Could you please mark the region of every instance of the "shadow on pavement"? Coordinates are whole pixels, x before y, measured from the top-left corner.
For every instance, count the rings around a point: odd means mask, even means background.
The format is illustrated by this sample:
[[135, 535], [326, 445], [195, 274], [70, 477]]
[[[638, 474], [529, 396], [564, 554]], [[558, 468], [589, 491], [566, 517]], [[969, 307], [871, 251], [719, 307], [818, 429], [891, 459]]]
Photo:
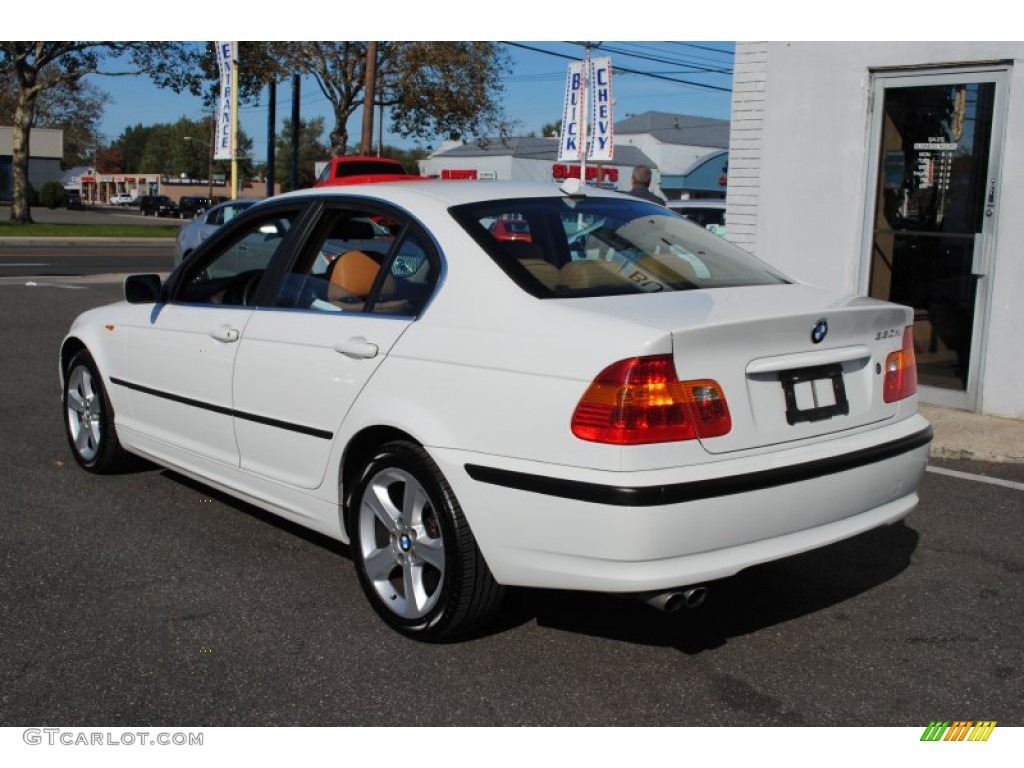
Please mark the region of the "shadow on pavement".
[[824, 548], [748, 569], [730, 578], [708, 583], [708, 599], [700, 607], [666, 615], [636, 600], [601, 594], [521, 589], [505, 611], [511, 613], [503, 623], [507, 629], [534, 619], [540, 626], [638, 644], [671, 647], [690, 655], [722, 647], [730, 640], [837, 605], [891, 580], [907, 568], [920, 536], [903, 521]]
[[[498, 617], [490, 624], [464, 640], [468, 642], [536, 622], [538, 626], [636, 644], [674, 648], [690, 656], [721, 647], [731, 639], [756, 632], [843, 603], [896, 577], [908, 567], [920, 535], [902, 521], [824, 548], [750, 568], [730, 578], [707, 583], [708, 597], [701, 607], [665, 614], [631, 598], [595, 593], [532, 589], [510, 589]], [[352, 561], [350, 548], [346, 545], [165, 468], [160, 472], [171, 480], [206, 494], [219, 502]]]

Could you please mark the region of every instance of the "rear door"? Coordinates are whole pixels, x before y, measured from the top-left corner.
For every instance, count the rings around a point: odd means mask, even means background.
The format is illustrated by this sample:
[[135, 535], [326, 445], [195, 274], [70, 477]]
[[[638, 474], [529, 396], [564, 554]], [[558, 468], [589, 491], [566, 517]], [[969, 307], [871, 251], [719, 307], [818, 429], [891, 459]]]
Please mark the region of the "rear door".
[[314, 488], [322, 483], [334, 440], [350, 407], [431, 295], [439, 272], [440, 258], [416, 223], [389, 214], [388, 228], [376, 226], [379, 213], [358, 205], [339, 204], [326, 208], [300, 255], [279, 285], [270, 307], [256, 311], [248, 324], [236, 363], [234, 380], [235, 426], [243, 468], [300, 488]]

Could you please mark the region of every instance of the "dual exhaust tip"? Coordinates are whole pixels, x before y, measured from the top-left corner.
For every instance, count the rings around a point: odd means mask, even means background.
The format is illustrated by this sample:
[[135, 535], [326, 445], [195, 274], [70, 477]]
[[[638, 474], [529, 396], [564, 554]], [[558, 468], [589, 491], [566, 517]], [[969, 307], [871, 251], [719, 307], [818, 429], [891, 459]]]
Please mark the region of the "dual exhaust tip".
[[707, 588], [703, 586], [696, 586], [683, 589], [670, 590], [662, 592], [641, 594], [637, 597], [650, 606], [664, 613], [674, 613], [683, 608], [691, 609], [699, 607], [707, 597]]

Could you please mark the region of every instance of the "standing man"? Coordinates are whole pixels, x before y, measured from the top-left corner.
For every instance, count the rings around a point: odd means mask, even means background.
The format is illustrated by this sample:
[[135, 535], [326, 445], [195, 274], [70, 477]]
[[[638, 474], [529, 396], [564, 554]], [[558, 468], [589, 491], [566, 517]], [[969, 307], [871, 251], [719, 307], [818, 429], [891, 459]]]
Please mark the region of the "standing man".
[[652, 177], [651, 169], [645, 165], [639, 165], [634, 168], [632, 173], [630, 195], [663, 205], [665, 205], [665, 200], [649, 190]]

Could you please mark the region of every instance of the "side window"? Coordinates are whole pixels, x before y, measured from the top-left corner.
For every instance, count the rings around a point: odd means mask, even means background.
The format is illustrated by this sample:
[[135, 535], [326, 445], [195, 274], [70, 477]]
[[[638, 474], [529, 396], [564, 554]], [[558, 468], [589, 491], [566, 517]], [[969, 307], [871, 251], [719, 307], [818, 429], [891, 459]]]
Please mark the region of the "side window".
[[388, 264], [377, 294], [370, 308], [373, 313], [410, 316], [419, 314], [429, 298], [436, 282], [436, 264], [429, 259], [429, 254], [419, 236], [409, 232], [401, 238]]
[[277, 306], [337, 313], [349, 312], [406, 315], [415, 315], [426, 302], [435, 281], [435, 269], [418, 237], [405, 233], [401, 223], [358, 211], [336, 211], [326, 216], [304, 257], [297, 261], [294, 271], [285, 278], [275, 302]]
[[226, 224], [237, 216], [249, 206], [232, 205], [225, 206], [218, 211], [218, 216], [219, 220], [215, 223], [222, 224]]
[[297, 210], [278, 211], [251, 218], [248, 224], [217, 250], [209, 253], [200, 261], [190, 262], [187, 273], [183, 275], [177, 299], [189, 303], [203, 303], [229, 305], [251, 305], [256, 288], [268, 267], [299, 215]]

